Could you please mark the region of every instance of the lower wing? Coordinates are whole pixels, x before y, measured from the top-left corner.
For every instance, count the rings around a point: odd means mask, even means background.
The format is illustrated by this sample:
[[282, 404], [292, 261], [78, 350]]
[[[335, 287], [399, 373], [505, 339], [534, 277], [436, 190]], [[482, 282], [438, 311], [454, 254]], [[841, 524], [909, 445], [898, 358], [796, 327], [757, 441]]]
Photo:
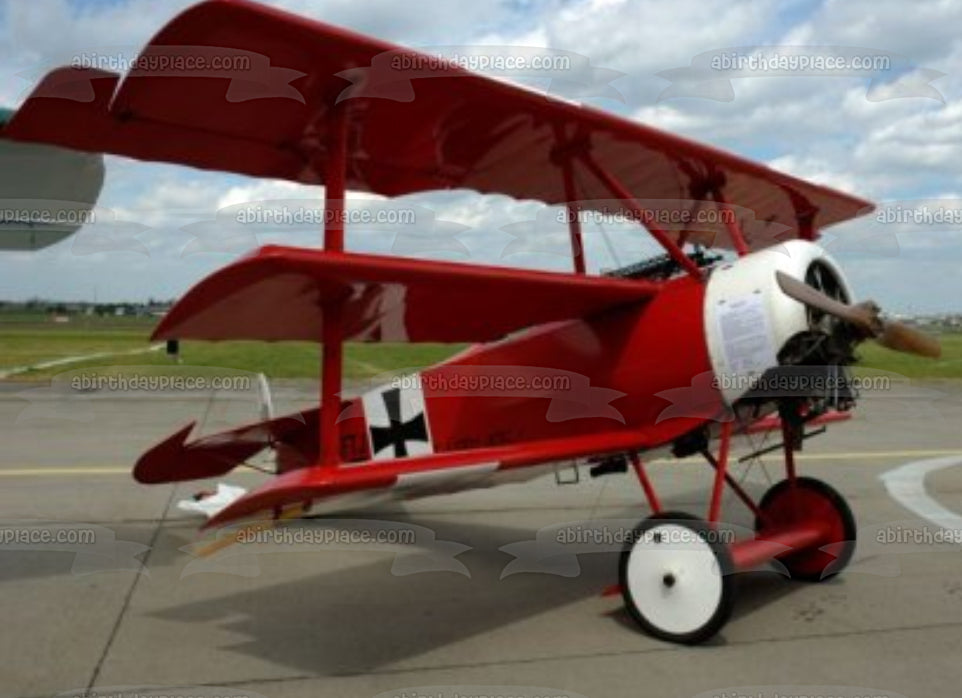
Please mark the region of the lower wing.
[[638, 429], [622, 429], [594, 434], [459, 451], [454, 451], [387, 461], [367, 461], [337, 466], [315, 466], [297, 469], [280, 475], [232, 504], [208, 522], [206, 526], [218, 526], [266, 511], [279, 512], [292, 504], [308, 508], [318, 501], [333, 496], [368, 490], [386, 490], [397, 487], [406, 488], [431, 487], [444, 481], [472, 479], [471, 487], [484, 487], [483, 480], [498, 472], [540, 464], [591, 456], [642, 450], [651, 446], [651, 435]]

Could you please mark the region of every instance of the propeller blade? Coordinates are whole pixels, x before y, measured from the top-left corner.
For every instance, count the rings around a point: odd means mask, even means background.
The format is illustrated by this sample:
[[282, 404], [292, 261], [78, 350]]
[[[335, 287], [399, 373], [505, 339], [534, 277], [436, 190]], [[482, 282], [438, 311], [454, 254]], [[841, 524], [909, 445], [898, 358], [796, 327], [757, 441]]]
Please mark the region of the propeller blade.
[[870, 300], [856, 305], [849, 305], [828, 296], [802, 281], [778, 270], [776, 277], [778, 285], [786, 295], [804, 304], [830, 314], [859, 328], [868, 336], [873, 337], [881, 345], [889, 349], [931, 358], [939, 358], [941, 354], [941, 346], [937, 339], [921, 331], [900, 322], [882, 319], [877, 305]]
[[877, 321], [874, 305], [865, 304], [855, 305], [849, 305], [829, 297], [806, 283], [778, 270], [776, 276], [777, 283], [783, 292], [790, 297], [804, 304], [817, 309], [846, 321], [863, 329], [867, 334], [874, 335], [880, 331]]
[[881, 334], [876, 337], [876, 341], [881, 345], [889, 349], [930, 358], [941, 358], [941, 347], [939, 341], [932, 336], [917, 329], [896, 321], [885, 321]]

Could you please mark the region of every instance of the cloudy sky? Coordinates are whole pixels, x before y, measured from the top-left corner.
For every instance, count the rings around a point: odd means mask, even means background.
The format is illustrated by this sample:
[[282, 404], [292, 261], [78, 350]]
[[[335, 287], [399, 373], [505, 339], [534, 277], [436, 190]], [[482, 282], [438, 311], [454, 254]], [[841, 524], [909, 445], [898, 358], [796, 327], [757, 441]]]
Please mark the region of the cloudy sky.
[[[962, 311], [962, 224], [959, 219], [962, 128], [962, 2], [918, 2], [909, 7], [896, 0], [726, 0], [722, 2], [635, 0], [364, 0], [282, 0], [272, 3], [295, 12], [413, 47], [461, 47], [460, 53], [483, 52], [483, 46], [512, 47], [519, 55], [535, 48], [575, 52], [605, 77], [577, 93], [535, 75], [513, 74], [506, 77], [763, 161], [776, 168], [854, 193], [879, 203], [879, 213], [826, 230], [824, 243], [842, 262], [859, 297], [873, 297], [894, 312]], [[175, 297], [208, 273], [255, 246], [271, 241], [314, 246], [320, 238], [316, 226], [288, 227], [283, 234], [268, 225], [233, 233], [227, 216], [247, 206], [271, 208], [278, 201], [317, 201], [322, 189], [108, 157], [106, 182], [98, 205], [113, 227], [90, 226], [66, 241], [38, 253], [0, 252], [0, 298], [135, 299]], [[566, 233], [547, 208], [533, 202], [447, 192], [406, 197], [402, 203], [352, 196], [356, 206], [373, 210], [415, 210], [427, 229], [399, 234], [391, 226], [349, 226], [349, 249], [543, 268], [568, 268]], [[190, 3], [183, 0], [4, 0], [0, 5], [0, 105], [17, 107], [43, 72], [78, 54], [121, 54], [133, 56], [158, 28]], [[726, 83], [685, 82], [708, 53], [763, 57], [887, 56], [888, 68], [872, 71], [790, 69], [776, 75], [749, 68]], [[590, 269], [632, 262], [653, 250], [642, 232], [598, 224], [586, 229]], [[534, 242], [516, 232], [536, 223], [544, 235]]]

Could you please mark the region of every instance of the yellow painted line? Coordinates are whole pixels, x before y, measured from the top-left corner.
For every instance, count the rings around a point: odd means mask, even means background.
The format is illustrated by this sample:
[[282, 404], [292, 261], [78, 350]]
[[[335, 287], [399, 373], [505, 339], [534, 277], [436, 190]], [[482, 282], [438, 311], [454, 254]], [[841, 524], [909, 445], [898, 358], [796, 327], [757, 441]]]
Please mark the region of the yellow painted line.
[[76, 475], [108, 475], [131, 474], [133, 466], [125, 467], [41, 467], [0, 468], [0, 476], [53, 476]]
[[807, 460], [857, 460], [871, 457], [884, 458], [914, 458], [912, 457], [962, 455], [962, 449], [932, 449], [928, 450], [875, 452], [860, 453], [856, 452], [848, 453], [804, 454], [796, 454], [796, 459]]
[[[858, 460], [951, 456], [962, 456], [962, 449], [931, 449], [927, 450], [881, 451], [826, 453], [804, 453], [796, 454], [796, 460], [805, 461]], [[61, 467], [25, 466], [13, 468], [0, 468], [0, 477], [63, 476], [90, 475], [131, 475], [133, 465], [128, 466], [95, 466]], [[660, 459], [649, 462], [658, 464], [685, 463], [702, 463], [700, 456], [681, 459]], [[778, 459], [778, 453], [772, 453], [765, 458], [770, 463]]]
[[230, 534], [222, 535], [193, 553], [199, 557], [208, 557], [233, 544], [242, 541], [245, 534], [252, 534], [273, 529], [283, 520], [300, 518], [308, 511], [303, 505], [294, 505], [283, 511], [277, 519], [263, 519], [253, 522]]
[[[962, 449], [948, 449], [942, 450], [933, 449], [929, 450], [881, 451], [828, 453], [796, 453], [794, 458], [798, 461], [856, 460], [863, 460], [881, 458], [909, 458], [933, 456], [945, 456], [962, 455]], [[700, 457], [688, 457], [681, 459], [666, 458], [650, 461], [650, 463], [660, 464], [679, 463], [700, 463], [704, 460]], [[767, 462], [775, 462], [779, 457], [781, 452], [773, 452], [761, 457]], [[732, 457], [736, 459], [746, 454], [733, 453]]]

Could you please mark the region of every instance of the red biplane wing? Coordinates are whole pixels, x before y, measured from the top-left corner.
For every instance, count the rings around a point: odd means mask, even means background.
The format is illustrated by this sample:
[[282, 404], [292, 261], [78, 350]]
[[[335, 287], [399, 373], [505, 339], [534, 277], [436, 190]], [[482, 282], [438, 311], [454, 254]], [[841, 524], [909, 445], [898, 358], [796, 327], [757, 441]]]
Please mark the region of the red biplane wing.
[[278, 511], [289, 505], [314, 503], [329, 497], [367, 490], [432, 487], [436, 483], [443, 487], [467, 478], [473, 480], [472, 487], [483, 487], [483, 480], [500, 471], [582, 457], [641, 450], [652, 445], [651, 435], [637, 429], [621, 429], [606, 432], [518, 444], [448, 452], [388, 461], [369, 461], [336, 468], [321, 466], [296, 469], [279, 476], [238, 500], [207, 522], [207, 527], [218, 526], [265, 511]]
[[[411, 65], [438, 65], [436, 58], [278, 10], [238, 0], [209, 0], [186, 10], [162, 29], [142, 52], [144, 70], [134, 69], [126, 78], [96, 70], [65, 68], [49, 73], [7, 126], [7, 137], [54, 143], [73, 148], [312, 184], [324, 182], [330, 155], [325, 146], [335, 122], [331, 115], [339, 100], [350, 108], [350, 142], [346, 172], [347, 188], [391, 196], [436, 189], [463, 188], [555, 204], [580, 199], [586, 208], [618, 208], [610, 190], [581, 165], [573, 170], [575, 193], [566, 191], [562, 168], [579, 155], [587, 155], [638, 200], [684, 201], [705, 200], [712, 191], [752, 214], [758, 226], [743, 225], [749, 248], [755, 249], [796, 236], [814, 238], [818, 229], [872, 210], [865, 200], [792, 177], [741, 157], [596, 110], [473, 74], [451, 65], [425, 75], [423, 69], [397, 70], [391, 57], [404, 56]], [[164, 68], [191, 61], [216, 59], [247, 67], [228, 71]], [[722, 235], [711, 239], [686, 238], [691, 242], [731, 246], [731, 240]]]
[[482, 342], [497, 339], [512, 331], [531, 325], [590, 315], [615, 306], [643, 301], [657, 292], [659, 285], [642, 281], [369, 255], [329, 253], [301, 248], [267, 247], [220, 270], [197, 284], [167, 314], [154, 332], [153, 338], [221, 340], [235, 339], [320, 341], [324, 308], [335, 305], [341, 309], [345, 341], [388, 342]]

